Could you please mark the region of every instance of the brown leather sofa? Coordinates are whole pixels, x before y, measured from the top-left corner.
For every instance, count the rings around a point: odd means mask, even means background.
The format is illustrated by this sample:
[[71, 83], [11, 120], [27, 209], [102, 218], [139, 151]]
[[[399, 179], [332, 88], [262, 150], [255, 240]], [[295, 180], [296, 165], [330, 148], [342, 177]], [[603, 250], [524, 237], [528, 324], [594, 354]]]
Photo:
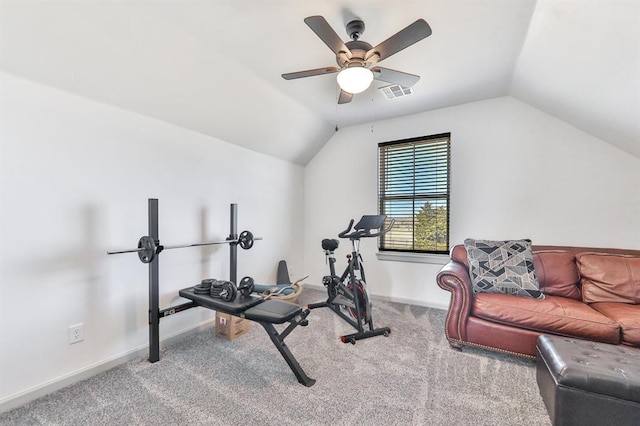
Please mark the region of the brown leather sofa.
[[456, 348], [469, 345], [531, 358], [536, 358], [536, 339], [542, 334], [566, 336], [607, 343], [640, 346], [640, 250], [607, 249], [558, 246], [533, 246], [534, 266], [541, 290], [545, 295], [544, 300], [498, 293], [473, 293], [466, 250], [464, 245], [457, 245], [451, 251], [451, 259], [441, 270], [437, 276], [437, 283], [442, 289], [452, 292], [451, 301], [445, 322], [445, 332], [450, 345]]

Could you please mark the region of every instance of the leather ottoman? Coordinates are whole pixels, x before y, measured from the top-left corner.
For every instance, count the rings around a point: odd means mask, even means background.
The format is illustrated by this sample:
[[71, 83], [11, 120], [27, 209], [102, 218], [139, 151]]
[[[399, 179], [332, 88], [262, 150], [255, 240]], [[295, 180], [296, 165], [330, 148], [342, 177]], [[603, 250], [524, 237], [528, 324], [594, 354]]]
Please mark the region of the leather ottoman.
[[537, 381], [540, 392], [554, 426], [582, 425], [640, 425], [640, 349], [617, 345], [613, 345], [563, 337], [541, 335], [537, 341]]

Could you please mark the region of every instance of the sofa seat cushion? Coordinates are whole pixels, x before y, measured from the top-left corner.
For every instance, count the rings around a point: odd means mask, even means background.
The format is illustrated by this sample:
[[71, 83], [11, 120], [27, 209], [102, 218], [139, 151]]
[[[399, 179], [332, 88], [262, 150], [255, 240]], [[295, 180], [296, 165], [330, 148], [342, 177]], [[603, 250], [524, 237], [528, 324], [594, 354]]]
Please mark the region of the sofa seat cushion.
[[576, 337], [608, 343], [620, 343], [620, 328], [618, 323], [580, 301], [556, 296], [548, 296], [544, 299], [534, 299], [503, 294], [487, 293], [480, 293], [475, 295], [472, 307], [473, 315], [491, 321], [537, 331]]
[[640, 346], [640, 305], [625, 304], [621, 303], [600, 302], [589, 305], [593, 308], [619, 324], [621, 328], [621, 339], [623, 343], [635, 346]]

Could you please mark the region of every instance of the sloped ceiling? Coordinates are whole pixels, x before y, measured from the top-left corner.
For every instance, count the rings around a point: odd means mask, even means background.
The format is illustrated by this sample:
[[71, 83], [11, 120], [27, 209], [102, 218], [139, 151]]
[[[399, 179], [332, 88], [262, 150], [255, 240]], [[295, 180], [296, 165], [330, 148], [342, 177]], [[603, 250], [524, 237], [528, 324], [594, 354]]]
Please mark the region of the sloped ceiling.
[[509, 94], [573, 125], [640, 158], [640, 0], [606, 0], [578, 1], [539, 0], [515, 70]]
[[[310, 2], [283, 0], [49, 1], [0, 1], [0, 70], [205, 134], [251, 149], [305, 165], [334, 133], [336, 128], [506, 95], [514, 96], [618, 147], [640, 158], [640, 0], [419, 0], [321, 0]], [[344, 25], [353, 18], [361, 18], [367, 26], [361, 39], [376, 45], [420, 17], [425, 19], [433, 29], [433, 35], [384, 61], [382, 66], [422, 76], [411, 96], [387, 101], [378, 89], [385, 84], [378, 82], [348, 105], [336, 105], [338, 90], [334, 74], [285, 82], [282, 73], [335, 65], [335, 56], [303, 22], [304, 17], [322, 14], [342, 38], [348, 40]]]

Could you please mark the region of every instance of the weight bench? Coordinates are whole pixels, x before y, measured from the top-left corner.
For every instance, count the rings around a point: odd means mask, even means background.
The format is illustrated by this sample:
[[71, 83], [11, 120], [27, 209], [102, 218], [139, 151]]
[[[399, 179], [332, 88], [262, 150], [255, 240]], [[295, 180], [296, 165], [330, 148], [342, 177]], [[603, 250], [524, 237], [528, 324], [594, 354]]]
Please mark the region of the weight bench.
[[[266, 300], [259, 297], [238, 295], [235, 300], [228, 302], [203, 294], [195, 294], [192, 286], [179, 291], [179, 295], [184, 298], [189, 299], [196, 305], [256, 322], [264, 328], [271, 340], [287, 363], [299, 382], [309, 388], [315, 383], [315, 379], [309, 378], [290, 351], [284, 340], [298, 325], [305, 326], [309, 323], [306, 318], [310, 312], [307, 308], [304, 312], [300, 306], [286, 301], [270, 299]], [[281, 333], [277, 331], [273, 324], [283, 324], [290, 323]]]

